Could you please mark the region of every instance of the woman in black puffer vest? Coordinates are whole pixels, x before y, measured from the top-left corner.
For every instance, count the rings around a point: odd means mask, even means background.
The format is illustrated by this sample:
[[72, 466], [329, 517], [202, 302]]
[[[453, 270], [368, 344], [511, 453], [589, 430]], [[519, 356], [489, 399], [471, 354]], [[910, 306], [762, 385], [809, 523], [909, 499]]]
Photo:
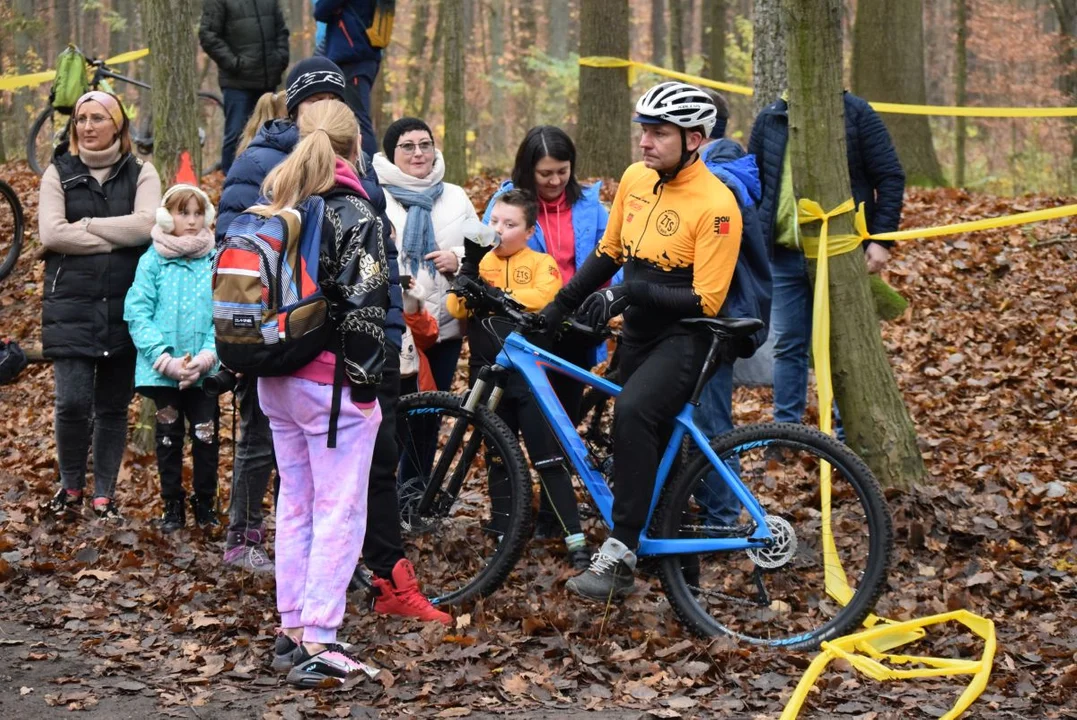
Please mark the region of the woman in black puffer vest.
[[45, 508], [58, 516], [73, 517], [82, 513], [88, 451], [92, 440], [94, 459], [94, 513], [103, 520], [122, 521], [114, 501], [115, 484], [126, 442], [127, 410], [133, 391], [135, 352], [123, 316], [125, 296], [132, 283], [139, 259], [147, 246], [161, 194], [160, 179], [153, 166], [132, 156], [129, 122], [116, 96], [93, 90], [80, 98], [71, 119], [70, 145], [60, 145], [42, 179], [39, 206], [39, 230], [46, 265], [42, 321], [43, 354], [54, 361], [55, 378], [55, 433], [62, 486]]

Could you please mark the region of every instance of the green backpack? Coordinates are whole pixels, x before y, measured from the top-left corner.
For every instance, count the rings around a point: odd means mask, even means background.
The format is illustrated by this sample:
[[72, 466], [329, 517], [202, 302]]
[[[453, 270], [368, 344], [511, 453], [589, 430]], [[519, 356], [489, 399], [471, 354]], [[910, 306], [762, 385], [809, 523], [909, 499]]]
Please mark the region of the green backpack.
[[56, 73], [50, 95], [50, 104], [55, 111], [65, 114], [71, 114], [77, 101], [89, 88], [86, 69], [86, 61], [82, 54], [76, 46], [69, 44], [58, 56], [56, 66]]

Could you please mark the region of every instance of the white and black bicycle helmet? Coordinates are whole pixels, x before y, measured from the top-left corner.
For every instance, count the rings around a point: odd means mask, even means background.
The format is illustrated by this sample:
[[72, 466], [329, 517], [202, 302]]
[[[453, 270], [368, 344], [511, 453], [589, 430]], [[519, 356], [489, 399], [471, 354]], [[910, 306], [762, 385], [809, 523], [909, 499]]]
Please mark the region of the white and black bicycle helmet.
[[701, 127], [704, 137], [708, 136], [716, 123], [717, 117], [717, 110], [710, 98], [698, 87], [681, 82], [667, 81], [654, 86], [641, 96], [635, 106], [636, 116], [633, 121], [643, 123], [654, 123], [667, 122], [688, 130]]

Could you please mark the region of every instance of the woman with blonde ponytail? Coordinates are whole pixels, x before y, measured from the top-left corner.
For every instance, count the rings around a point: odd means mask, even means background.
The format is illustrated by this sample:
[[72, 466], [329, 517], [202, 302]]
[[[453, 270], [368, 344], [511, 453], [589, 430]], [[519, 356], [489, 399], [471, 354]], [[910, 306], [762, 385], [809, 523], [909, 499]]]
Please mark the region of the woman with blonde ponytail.
[[[353, 170], [359, 142], [357, 122], [348, 106], [336, 99], [316, 102], [298, 119], [300, 142], [288, 158], [268, 175], [262, 187], [272, 213], [293, 206], [316, 194], [325, 200], [318, 278], [339, 329], [321, 355], [291, 376], [258, 378], [258, 398], [272, 430], [281, 485], [276, 506], [276, 585], [281, 628], [274, 649], [273, 668], [288, 672], [288, 682], [301, 688], [340, 684], [363, 671], [365, 666], [342, 648], [336, 635], [344, 615], [347, 587], [361, 552], [366, 526], [367, 492], [373, 448], [382, 414], [375, 398], [384, 360], [384, 320], [389, 303], [387, 262], [381, 238], [382, 224]], [[343, 362], [348, 388], [338, 413], [336, 448], [327, 447], [337, 361]]]
[[286, 91], [275, 92], [266, 92], [258, 99], [252, 114], [244, 128], [238, 143], [236, 155], [241, 155], [255, 138], [262, 126], [271, 121], [288, 117], [286, 105]]

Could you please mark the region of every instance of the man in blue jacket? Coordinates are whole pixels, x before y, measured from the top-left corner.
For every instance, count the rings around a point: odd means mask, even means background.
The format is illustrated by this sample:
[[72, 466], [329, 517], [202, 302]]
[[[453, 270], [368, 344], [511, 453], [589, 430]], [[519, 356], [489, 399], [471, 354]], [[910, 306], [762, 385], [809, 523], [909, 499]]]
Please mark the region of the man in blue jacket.
[[[700, 152], [708, 169], [733, 191], [741, 211], [743, 226], [740, 250], [728, 293], [720, 311], [720, 316], [735, 318], [756, 318], [768, 322], [770, 318], [772, 286], [769, 250], [763, 234], [758, 211], [761, 189], [755, 157], [747, 154], [737, 142], [724, 137], [729, 117], [728, 103], [718, 92], [703, 88], [717, 108], [717, 122]], [[731, 348], [703, 389], [694, 417], [697, 425], [710, 439], [732, 430], [733, 363], [737, 357], [750, 357], [767, 339], [768, 331], [766, 327], [744, 340], [739, 347]], [[704, 510], [709, 525], [731, 526], [736, 524], [741, 507], [733, 492], [712, 472], [695, 498]]]
[[[788, 104], [784, 97], [762, 110], [752, 127], [748, 151], [755, 157], [761, 173], [762, 195], [759, 207], [763, 233], [772, 252], [773, 302], [771, 329], [775, 336], [774, 399], [774, 421], [801, 422], [806, 405], [812, 311], [812, 287], [800, 241], [788, 140]], [[903, 201], [905, 175], [885, 125], [865, 100], [846, 92], [844, 100], [847, 157], [853, 198], [857, 204], [864, 203], [868, 230], [872, 233], [893, 231], [898, 228]], [[890, 257], [890, 242], [865, 242], [865, 258], [869, 272], [874, 273], [883, 269]]]
[[387, 46], [391, 32], [395, 2], [391, 0], [314, 0], [314, 20], [325, 24], [324, 47], [323, 54], [339, 66], [346, 77], [344, 99], [355, 113], [360, 125], [363, 151], [371, 158], [378, 151], [378, 145], [371, 118], [371, 93], [380, 65], [383, 48]]
[[[362, 556], [376, 577], [375, 586], [381, 591], [375, 602], [375, 611], [450, 622], [450, 616], [433, 608], [419, 591], [411, 564], [404, 556], [396, 484], [398, 453], [395, 438], [395, 411], [399, 395], [399, 356], [404, 325], [396, 246], [388, 236], [383, 237], [390, 274], [390, 307], [385, 321], [386, 360], [378, 396], [383, 418], [375, 444], [368, 496], [368, 523]], [[286, 85], [289, 119], [266, 122], [245, 152], [236, 159], [222, 191], [217, 229], [218, 243], [223, 239], [232, 220], [258, 201], [261, 184], [270, 170], [284, 160], [298, 142], [299, 131], [294, 122], [305, 104], [328, 98], [343, 100], [344, 76], [336, 65], [322, 56], [299, 61], [289, 74]], [[254, 383], [242, 383], [237, 389], [241, 418], [241, 433], [236, 448], [229, 530], [226, 543], [225, 563], [258, 571], [272, 571], [272, 565], [261, 546], [264, 541], [264, 527], [261, 521], [261, 504], [274, 463], [272, 441], [268, 421], [259, 407]], [[384, 195], [371, 171], [360, 180], [388, 232]]]

